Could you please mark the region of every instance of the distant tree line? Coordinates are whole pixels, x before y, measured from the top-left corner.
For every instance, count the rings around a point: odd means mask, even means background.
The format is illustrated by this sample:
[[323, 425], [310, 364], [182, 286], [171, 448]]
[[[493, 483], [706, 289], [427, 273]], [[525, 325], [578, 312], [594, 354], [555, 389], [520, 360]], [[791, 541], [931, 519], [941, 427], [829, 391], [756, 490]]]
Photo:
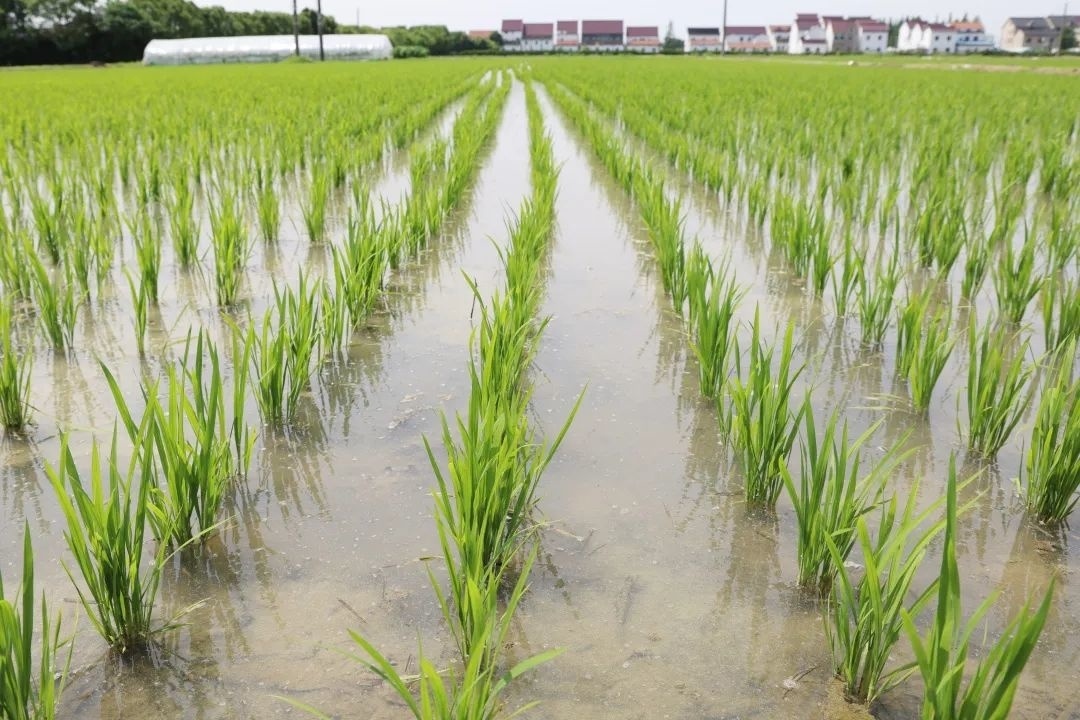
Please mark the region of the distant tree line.
[[[293, 18], [289, 12], [231, 12], [219, 6], [201, 7], [188, 0], [109, 0], [103, 3], [96, 0], [0, 0], [0, 65], [27, 65], [139, 61], [149, 40], [156, 39], [225, 36], [293, 34]], [[396, 47], [424, 48], [423, 54], [438, 55], [460, 53], [490, 52], [495, 46], [490, 40], [476, 40], [463, 33], [451, 32], [441, 26], [378, 29], [340, 25], [332, 16], [323, 15], [323, 33], [385, 32]], [[315, 10], [306, 8], [299, 13], [299, 33], [314, 34], [318, 31]]]

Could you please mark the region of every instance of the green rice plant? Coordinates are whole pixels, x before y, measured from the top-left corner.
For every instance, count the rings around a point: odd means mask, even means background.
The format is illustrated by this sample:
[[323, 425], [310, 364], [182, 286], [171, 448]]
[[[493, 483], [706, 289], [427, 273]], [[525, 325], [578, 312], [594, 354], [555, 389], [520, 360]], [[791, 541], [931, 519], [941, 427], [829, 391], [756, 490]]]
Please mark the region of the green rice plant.
[[12, 324], [12, 304], [10, 300], [0, 298], [0, 379], [0, 421], [7, 432], [21, 432], [30, 424], [32, 417], [30, 401], [31, 387], [31, 373], [34, 356], [32, 352], [19, 351], [16, 347]]
[[1020, 481], [1028, 504], [1042, 522], [1059, 523], [1066, 521], [1080, 496], [1076, 494], [1080, 486], [1080, 380], [1072, 380], [1072, 368], [1076, 354], [1077, 340], [1071, 340], [1062, 346], [1054, 360], [1059, 364], [1056, 373], [1049, 377], [1042, 391]]
[[899, 269], [895, 253], [889, 262], [881, 263], [873, 273], [860, 273], [857, 298], [862, 342], [866, 347], [880, 348], [890, 324], [889, 320], [892, 314], [895, 294], [900, 278]]
[[332, 247], [335, 295], [343, 300], [353, 321], [358, 322], [366, 318], [382, 292], [389, 263], [386, 250], [382, 243], [378, 229], [372, 216], [368, 214], [362, 216], [350, 213], [347, 222], [346, 238], [342, 246]]
[[219, 194], [218, 203], [211, 203], [210, 220], [214, 254], [215, 287], [219, 306], [229, 306], [234, 304], [238, 295], [243, 272], [251, 252], [251, 244], [235, 194], [228, 190], [223, 189]]
[[963, 681], [970, 654], [969, 647], [973, 635], [996, 599], [996, 594], [985, 599], [965, 623], [961, 605], [960, 575], [956, 558], [957, 482], [954, 456], [951, 460], [947, 489], [947, 510], [941, 568], [937, 582], [937, 606], [933, 621], [925, 637], [920, 636], [911, 612], [902, 609], [904, 627], [913, 647], [917, 665], [924, 683], [924, 691], [921, 715], [922, 720], [1005, 720], [1009, 715], [1021, 673], [1035, 646], [1047, 618], [1053, 591], [1053, 581], [1035, 612], [1028, 602], [1010, 623], [999, 640], [985, 650], [967, 684]]
[[[508, 714], [504, 713], [503, 695], [508, 685], [522, 675], [561, 654], [563, 649], [552, 649], [530, 657], [505, 670], [500, 671], [500, 662], [514, 616], [527, 587], [527, 579], [535, 559], [534, 550], [527, 559], [501, 613], [498, 608], [501, 576], [494, 576], [482, 583], [470, 582], [470, 590], [482, 612], [482, 620], [472, 626], [468, 645], [476, 649], [458, 664], [446, 670], [439, 670], [425, 654], [422, 643], [418, 651], [420, 671], [416, 679], [403, 676], [394, 662], [378, 651], [370, 641], [355, 631], [348, 631], [351, 638], [361, 651], [361, 655], [347, 654], [387, 682], [417, 720], [494, 720], [500, 717], [515, 717], [535, 707], [536, 703], [528, 703]], [[448, 624], [453, 627], [456, 619], [432, 576], [431, 581], [439, 596], [440, 607]], [[286, 698], [287, 702], [323, 720], [329, 720], [329, 716], [308, 705]]]
[[264, 241], [271, 242], [278, 238], [281, 218], [281, 211], [272, 173], [268, 167], [259, 166], [256, 171], [256, 181], [255, 186], [257, 215], [261, 235]]
[[58, 193], [56, 197], [51, 199], [38, 191], [32, 191], [30, 195], [30, 207], [38, 242], [39, 249], [45, 251], [50, 261], [54, 267], [60, 264], [68, 244], [62, 193]]
[[856, 247], [850, 228], [844, 234], [844, 248], [833, 268], [831, 274], [834, 307], [837, 317], [845, 317], [848, 312], [850, 303], [863, 280], [863, 276], [865, 271], [863, 258], [865, 253]]
[[994, 272], [994, 286], [997, 298], [999, 312], [1005, 320], [1017, 324], [1022, 321], [1027, 307], [1039, 291], [1043, 283], [1043, 276], [1035, 269], [1037, 238], [1025, 227], [1025, 242], [1018, 252], [1014, 253], [1011, 245], [1007, 243], [1003, 246], [999, 260]]
[[56, 352], [65, 352], [71, 348], [79, 304], [72, 285], [52, 278], [49, 271], [33, 251], [28, 248], [25, 255], [33, 282], [33, 298], [40, 324], [48, 341]]
[[968, 301], [972, 300], [981, 288], [987, 273], [992, 255], [992, 248], [988, 243], [978, 242], [973, 242], [967, 245], [963, 277], [961, 281], [961, 296]]
[[143, 208], [137, 218], [130, 222], [129, 229], [132, 235], [136, 259], [139, 270], [140, 280], [140, 285], [144, 287], [150, 302], [156, 304], [158, 300], [159, 278], [161, 263], [161, 238], [154, 220], [147, 209]]
[[772, 370], [775, 347], [765, 345], [760, 336], [759, 310], [755, 310], [747, 369], [744, 377], [740, 353], [736, 351], [736, 372], [729, 384], [732, 408], [731, 441], [739, 455], [745, 478], [744, 496], [748, 505], [773, 509], [783, 488], [783, 468], [787, 464], [805, 406], [801, 404], [795, 411], [791, 407], [791, 396], [794, 385], [804, 366], [793, 368], [793, 325], [789, 323], [779, 353], [777, 368]]
[[199, 224], [195, 215], [194, 196], [185, 173], [176, 175], [173, 184], [172, 201], [169, 207], [169, 222], [170, 236], [178, 264], [185, 268], [193, 266], [198, 260]]
[[252, 378], [255, 394], [264, 422], [287, 423], [294, 419], [300, 396], [309, 388], [311, 375], [321, 339], [319, 288], [308, 284], [305, 275], [300, 272], [297, 290], [275, 288], [275, 303], [265, 314], [258, 333], [253, 325], [249, 328], [247, 339], [255, 372]]
[[148, 323], [148, 314], [150, 299], [150, 292], [146, 283], [136, 282], [125, 267], [124, 273], [127, 280], [132, 300], [137, 349], [140, 357], [145, 356], [145, 346]]
[[906, 376], [914, 408], [921, 411], [928, 409], [934, 388], [955, 346], [955, 340], [951, 335], [951, 326], [948, 309], [940, 309], [931, 316], [929, 309], [929, 295], [924, 292], [922, 299], [914, 298], [902, 312], [898, 324], [898, 340], [897, 365]]
[[691, 346], [698, 360], [701, 393], [717, 402], [728, 382], [731, 359], [735, 346], [735, 312], [746, 291], [736, 283], [734, 271], [727, 264], [715, 271], [699, 244], [694, 246], [688, 262], [687, 279], [692, 337]]
[[108, 644], [123, 655], [145, 648], [157, 634], [176, 627], [179, 616], [155, 627], [152, 613], [166, 556], [164, 544], [159, 545], [148, 567], [143, 563], [144, 541], [154, 480], [149, 465], [133, 462], [125, 474], [120, 471], [115, 429], [106, 468], [103, 472], [98, 443], [93, 442], [89, 488], [85, 485], [70, 448], [67, 433], [61, 435], [60, 459], [56, 467], [47, 462], [46, 470], [58, 497], [66, 523], [65, 537], [86, 589], [77, 583], [68, 564], [64, 565], [91, 623]]
[[230, 337], [231, 345], [231, 357], [233, 362], [231, 435], [233, 451], [236, 464], [236, 472], [244, 477], [249, 470], [257, 437], [255, 430], [248, 425], [246, 418], [246, 409], [252, 364], [252, 345], [244, 341], [244, 335], [234, 327]]
[[967, 447], [987, 457], [995, 456], [1026, 412], [1034, 391], [1032, 380], [1035, 367], [1024, 362], [1029, 349], [1028, 341], [1007, 330], [992, 330], [988, 325], [978, 330], [973, 316], [968, 332], [969, 357], [966, 389], [969, 426]]
[[231, 453], [231, 436], [226, 417], [226, 400], [218, 352], [201, 331], [194, 339], [189, 333], [179, 365], [166, 368], [167, 389], [164, 403], [160, 400], [157, 383], [143, 387], [146, 406], [142, 422], [136, 423], [112, 373], [103, 366], [102, 370], [111, 389], [118, 414], [133, 444], [139, 450], [139, 463], [152, 469], [159, 482], [152, 493], [149, 519], [157, 541], [179, 547], [204, 537], [218, 525], [217, 516], [231, 482], [237, 474], [237, 459]]
[[[40, 648], [35, 651], [34, 644], [35, 605], [33, 552], [28, 524], [24, 524], [22, 582], [12, 598], [7, 597], [0, 571], [0, 716], [8, 720], [54, 720], [57, 716], [57, 704], [68, 676], [73, 645], [71, 640], [60, 640], [61, 618], [59, 613], [50, 621], [47, 604], [43, 593], [40, 607], [41, 619]], [[65, 645], [69, 646], [67, 659], [62, 668], [58, 663], [58, 654]]]
[[793, 505], [798, 525], [798, 548], [799, 584], [817, 595], [829, 596], [838, 570], [825, 538], [830, 538], [841, 558], [846, 561], [855, 542], [856, 521], [879, 505], [887, 479], [903, 458], [900, 442], [863, 473], [863, 447], [881, 424], [876, 424], [854, 440], [850, 439], [846, 421], [838, 435], [839, 414], [835, 411], [829, 418], [819, 442], [810, 395], [806, 395], [803, 412], [804, 437], [800, 441], [800, 470], [798, 487], [786, 464], [781, 466], [782, 480]]
[[306, 202], [302, 204], [301, 209], [305, 226], [309, 239], [315, 243], [321, 242], [325, 239], [328, 209], [332, 188], [331, 176], [325, 167], [320, 166], [313, 169], [309, 178], [309, 190]]
[[1043, 285], [1041, 296], [1042, 315], [1045, 341], [1045, 348], [1048, 353], [1056, 351], [1069, 341], [1080, 338], [1080, 282], [1063, 277], [1050, 276]]
[[859, 580], [852, 579], [854, 571], [845, 564], [845, 555], [831, 536], [823, 536], [838, 573], [825, 614], [825, 627], [837, 677], [843, 682], [845, 693], [850, 700], [868, 705], [912, 674], [915, 669], [914, 663], [908, 663], [887, 671], [893, 649], [902, 632], [904, 615], [917, 616], [931, 599], [936, 588], [936, 581], [909, 601], [912, 583], [929, 545], [942, 529], [944, 522], [927, 523], [942, 501], [939, 499], [921, 513], [916, 513], [917, 489], [916, 485], [909, 491], [907, 501], [901, 512], [895, 495], [884, 505], [876, 539], [872, 539], [865, 517], [856, 518], [856, 534], [865, 568]]

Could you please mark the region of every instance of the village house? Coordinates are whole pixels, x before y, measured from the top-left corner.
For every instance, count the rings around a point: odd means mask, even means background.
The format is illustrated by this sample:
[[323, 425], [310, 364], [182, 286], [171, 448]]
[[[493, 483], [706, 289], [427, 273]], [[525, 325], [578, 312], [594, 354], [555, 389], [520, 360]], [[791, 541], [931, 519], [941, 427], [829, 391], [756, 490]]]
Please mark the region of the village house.
[[857, 40], [856, 45], [857, 52], [863, 53], [880, 54], [887, 52], [889, 28], [886, 23], [873, 20], [857, 20], [856, 25]]
[[556, 22], [555, 50], [565, 52], [577, 52], [580, 48], [579, 24], [577, 20], [564, 21]]
[[826, 43], [827, 51], [831, 53], [852, 53], [857, 51], [857, 29], [854, 20], [840, 17], [823, 17], [826, 27]]
[[767, 31], [765, 26], [727, 26], [725, 34], [725, 41], [726, 49], [731, 52], [767, 52], [771, 49]]
[[787, 53], [788, 49], [791, 25], [768, 25], [767, 30], [770, 46], [770, 51], [776, 53]]
[[955, 54], [966, 54], [983, 52], [994, 49], [993, 39], [986, 34], [983, 23], [977, 18], [971, 22], [966, 20], [951, 23], [950, 26], [956, 34]]
[[525, 52], [550, 52], [554, 50], [554, 43], [553, 39], [554, 31], [554, 25], [551, 23], [525, 23], [521, 43], [521, 50]]
[[688, 27], [688, 48], [690, 52], [720, 52], [722, 48], [721, 45], [721, 35], [719, 27]]
[[516, 20], [502, 20], [500, 34], [502, 39], [503, 49], [507, 51], [519, 51], [524, 27], [523, 20], [518, 19]]
[[1080, 30], [1080, 16], [1070, 16], [1061, 15], [1041, 17], [1009, 17], [1001, 29], [1000, 48], [1013, 52], [1051, 52], [1060, 49], [1062, 31], [1067, 27]]
[[790, 30], [788, 54], [824, 54], [827, 50], [826, 30], [819, 16], [815, 14], [798, 14]]
[[581, 49], [593, 52], [615, 52], [623, 50], [624, 46], [623, 31], [623, 20], [583, 20], [581, 24]]
[[661, 46], [658, 27], [654, 26], [628, 26], [626, 29], [626, 49], [631, 52], [652, 54], [659, 53]]

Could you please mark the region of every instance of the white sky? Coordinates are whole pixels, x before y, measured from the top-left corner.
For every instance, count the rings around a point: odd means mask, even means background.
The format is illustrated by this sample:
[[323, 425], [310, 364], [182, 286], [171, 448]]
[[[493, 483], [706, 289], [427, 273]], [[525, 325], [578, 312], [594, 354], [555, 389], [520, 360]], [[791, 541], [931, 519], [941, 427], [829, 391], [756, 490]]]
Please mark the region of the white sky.
[[[663, 3], [644, 0], [462, 0], [453, 3], [442, 0], [392, 0], [374, 3], [357, 0], [323, 0], [323, 11], [346, 23], [355, 24], [358, 10], [361, 24], [377, 26], [431, 24], [447, 25], [452, 30], [497, 29], [502, 18], [521, 18], [527, 21], [542, 22], [564, 19], [623, 19], [627, 24], [660, 26], [662, 33], [670, 20], [674, 22], [677, 34], [684, 37], [687, 25], [720, 25], [723, 0], [669, 0]], [[796, 12], [813, 12], [830, 15], [869, 15], [883, 19], [919, 15], [929, 20], [947, 20], [951, 13], [956, 19], [965, 14], [981, 16], [990, 34], [997, 36], [1006, 17], [1013, 15], [1061, 14], [1065, 0], [885, 0], [728, 0], [728, 25], [758, 25], [790, 22]], [[292, 0], [195, 0], [200, 5], [221, 5], [231, 10], [260, 10], [290, 11]], [[315, 0], [299, 0], [302, 6], [315, 6]], [[1080, 12], [1080, 0], [1072, 0], [1074, 12]]]

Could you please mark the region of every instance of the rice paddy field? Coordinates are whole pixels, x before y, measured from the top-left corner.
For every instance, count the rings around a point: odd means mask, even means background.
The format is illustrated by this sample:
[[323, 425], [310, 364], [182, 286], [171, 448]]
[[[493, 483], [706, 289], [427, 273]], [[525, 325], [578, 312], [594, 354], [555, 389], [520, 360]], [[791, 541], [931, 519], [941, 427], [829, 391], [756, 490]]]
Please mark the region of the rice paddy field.
[[1080, 537], [1070, 524], [1080, 483], [1080, 91], [1069, 73], [913, 71], [909, 66], [623, 57], [436, 60], [364, 64], [36, 70], [0, 73], [0, 421], [0, 718], [498, 718], [794, 718], [1080, 719]]

